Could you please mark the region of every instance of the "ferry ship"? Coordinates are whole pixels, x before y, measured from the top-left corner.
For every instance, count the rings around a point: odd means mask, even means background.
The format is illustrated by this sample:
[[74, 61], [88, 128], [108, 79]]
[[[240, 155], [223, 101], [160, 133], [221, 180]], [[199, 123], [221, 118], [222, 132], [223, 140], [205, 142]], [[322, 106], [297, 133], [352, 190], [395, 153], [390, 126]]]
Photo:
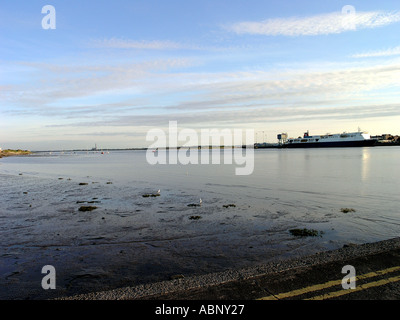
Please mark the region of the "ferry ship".
[[[376, 144], [377, 139], [371, 139], [370, 134], [361, 131], [357, 132], [336, 134], [330, 134], [310, 136], [308, 130], [301, 139], [301, 137], [296, 139], [292, 138], [282, 140], [280, 139], [280, 147], [285, 148], [309, 148], [332, 147], [357, 147], [372, 146]], [[283, 135], [278, 135], [278, 139], [282, 137], [282, 136], [287, 134], [281, 134]]]

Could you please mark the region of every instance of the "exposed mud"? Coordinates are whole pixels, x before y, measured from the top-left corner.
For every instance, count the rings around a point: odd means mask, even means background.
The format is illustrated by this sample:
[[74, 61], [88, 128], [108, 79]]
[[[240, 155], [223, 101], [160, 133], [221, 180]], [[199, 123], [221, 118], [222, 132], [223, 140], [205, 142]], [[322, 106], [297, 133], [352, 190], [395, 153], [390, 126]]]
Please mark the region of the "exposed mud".
[[[0, 247], [0, 299], [34, 299], [81, 293], [168, 279], [175, 274], [200, 274], [225, 270], [232, 267], [242, 267], [271, 260], [286, 254], [296, 254], [296, 249], [314, 251], [325, 247], [327, 243], [317, 243], [307, 240], [295, 241], [286, 231], [295, 225], [286, 221], [284, 215], [272, 209], [265, 210], [244, 198], [230, 199], [219, 194], [202, 192], [203, 203], [195, 208], [188, 206], [199, 197], [187, 191], [165, 189], [155, 197], [143, 197], [142, 194], [158, 194], [148, 186], [120, 185], [116, 182], [104, 181], [93, 184], [89, 177], [87, 182], [78, 182], [70, 178], [45, 179], [26, 175], [21, 176], [1, 175], [1, 189], [0, 229], [2, 240]], [[41, 288], [41, 267], [52, 264], [57, 270], [57, 290], [46, 291]], [[235, 200], [235, 204], [226, 205]]]

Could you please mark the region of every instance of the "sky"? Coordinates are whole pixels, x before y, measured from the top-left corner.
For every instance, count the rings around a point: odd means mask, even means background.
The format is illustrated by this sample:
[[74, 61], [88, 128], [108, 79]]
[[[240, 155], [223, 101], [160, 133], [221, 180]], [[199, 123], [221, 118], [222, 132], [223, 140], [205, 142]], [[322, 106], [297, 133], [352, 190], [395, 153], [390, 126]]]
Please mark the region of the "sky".
[[[189, 0], [84, 0], [0, 0], [0, 147], [36, 150], [61, 150], [93, 148], [96, 143], [99, 148], [129, 148], [150, 146], [145, 135], [152, 129], [168, 130], [169, 121], [177, 121], [179, 129], [255, 129], [255, 141], [276, 142], [277, 134], [287, 132], [290, 137], [296, 137], [308, 130], [313, 134], [352, 132], [360, 129], [374, 135], [386, 133], [400, 134], [400, 5], [398, 1], [349, 0], [345, 1]], [[42, 21], [49, 22], [49, 11], [41, 11], [45, 5], [54, 6], [55, 13], [55, 29], [43, 28]]]

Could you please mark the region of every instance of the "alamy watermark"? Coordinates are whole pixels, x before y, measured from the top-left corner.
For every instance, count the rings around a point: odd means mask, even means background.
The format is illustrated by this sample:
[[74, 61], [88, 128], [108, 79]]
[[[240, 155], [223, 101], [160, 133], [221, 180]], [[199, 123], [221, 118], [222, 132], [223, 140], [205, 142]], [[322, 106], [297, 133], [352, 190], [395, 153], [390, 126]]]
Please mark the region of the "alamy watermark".
[[56, 29], [56, 11], [54, 6], [50, 5], [46, 5], [42, 7], [42, 14], [46, 14], [47, 15], [42, 18], [42, 28], [46, 30], [51, 29]]
[[240, 129], [201, 129], [199, 134], [196, 130], [187, 128], [178, 130], [178, 126], [177, 121], [169, 121], [168, 133], [161, 129], [151, 129], [146, 136], [146, 141], [154, 142], [147, 148], [146, 158], [148, 163], [152, 165], [161, 164], [163, 165], [168, 164], [173, 165], [178, 163], [183, 165], [192, 164], [212, 164], [216, 165], [223, 164], [235, 164], [240, 167], [235, 168], [235, 175], [249, 175], [253, 173], [254, 169], [254, 129], [248, 129], [244, 130]]
[[357, 23], [356, 22], [356, 10], [354, 6], [350, 5], [347, 5], [342, 8], [342, 27], [347, 30], [355, 30], [356, 28]]
[[45, 290], [52, 289], [56, 289], [56, 271], [54, 266], [50, 265], [44, 265], [41, 271], [42, 274], [46, 274], [47, 275], [43, 277], [41, 284], [43, 289]]
[[347, 265], [342, 268], [342, 274], [347, 274], [342, 280], [342, 288], [346, 290], [352, 289], [356, 289], [356, 271], [354, 267], [355, 266]]

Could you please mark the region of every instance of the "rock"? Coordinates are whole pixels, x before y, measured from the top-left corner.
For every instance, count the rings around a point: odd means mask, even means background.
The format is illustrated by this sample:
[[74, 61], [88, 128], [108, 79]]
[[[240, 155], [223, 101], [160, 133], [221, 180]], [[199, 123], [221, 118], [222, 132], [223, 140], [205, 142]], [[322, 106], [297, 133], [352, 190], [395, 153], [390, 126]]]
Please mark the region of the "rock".
[[190, 216], [189, 219], [192, 220], [197, 220], [201, 219], [201, 216]]

